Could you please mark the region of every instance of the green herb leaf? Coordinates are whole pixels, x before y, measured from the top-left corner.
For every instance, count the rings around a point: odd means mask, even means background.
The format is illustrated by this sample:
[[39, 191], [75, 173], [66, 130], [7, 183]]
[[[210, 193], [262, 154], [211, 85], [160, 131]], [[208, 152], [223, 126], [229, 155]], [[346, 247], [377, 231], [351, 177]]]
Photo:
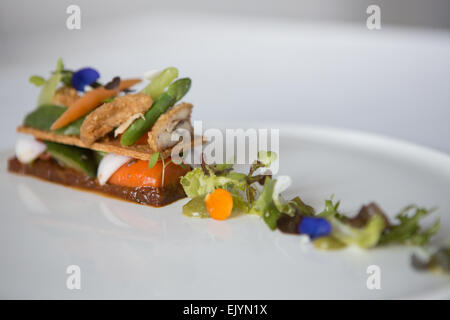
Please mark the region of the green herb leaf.
[[339, 210], [340, 201], [337, 201], [335, 205], [333, 202], [333, 195], [330, 199], [326, 200], [325, 201], [325, 207], [323, 211], [318, 214], [318, 216], [324, 218], [328, 218], [335, 217], [339, 219], [344, 217], [344, 215], [340, 213], [339, 214], [338, 208]]
[[387, 228], [380, 239], [380, 245], [383, 245], [393, 243], [398, 243], [422, 246], [428, 244], [431, 238], [440, 228], [440, 221], [438, 220], [428, 229], [422, 229], [419, 223], [420, 220], [435, 210], [430, 210], [413, 205], [411, 205], [404, 208], [396, 217], [399, 222], [399, 224]]
[[29, 82], [35, 85], [36, 86], [41, 86], [45, 84], [46, 82], [46, 81], [43, 77], [35, 75], [34, 75], [29, 78]]
[[156, 164], [160, 156], [160, 153], [158, 152], [154, 152], [156, 153], [153, 153], [149, 160], [148, 168], [150, 169], [154, 167]]

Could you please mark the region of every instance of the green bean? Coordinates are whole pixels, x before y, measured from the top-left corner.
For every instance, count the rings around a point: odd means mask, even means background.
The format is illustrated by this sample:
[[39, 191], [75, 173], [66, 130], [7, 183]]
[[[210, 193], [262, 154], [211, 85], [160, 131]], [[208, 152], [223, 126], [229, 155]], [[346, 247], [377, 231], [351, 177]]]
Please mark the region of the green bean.
[[155, 100], [163, 93], [165, 89], [172, 81], [178, 77], [178, 69], [174, 67], [169, 67], [165, 69], [148, 84], [141, 92], [151, 96], [152, 99]]
[[175, 97], [176, 101], [176, 102], [183, 98], [184, 95], [189, 91], [191, 84], [191, 79], [189, 78], [183, 78], [174, 82], [168, 87], [167, 92], [169, 95]]
[[167, 111], [171, 107], [187, 93], [190, 88], [191, 82], [190, 78], [182, 78], [172, 83], [167, 90], [167, 91], [160, 95], [154, 102], [152, 106], [144, 115], [144, 119], [138, 119], [126, 130], [121, 139], [121, 144], [127, 146], [134, 144], [145, 134], [147, 133], [161, 115]]

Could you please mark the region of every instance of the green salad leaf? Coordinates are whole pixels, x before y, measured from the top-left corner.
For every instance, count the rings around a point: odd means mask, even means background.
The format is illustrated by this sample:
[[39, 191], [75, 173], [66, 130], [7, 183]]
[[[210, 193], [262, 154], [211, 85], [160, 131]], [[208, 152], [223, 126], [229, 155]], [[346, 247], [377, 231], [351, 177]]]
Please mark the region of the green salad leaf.
[[249, 212], [260, 215], [269, 227], [272, 230], [276, 229], [277, 224], [276, 224], [281, 215], [281, 212], [277, 208], [273, 200], [274, 189], [276, 181], [270, 178], [271, 177], [266, 177], [264, 185], [262, 190], [259, 196], [253, 204]]
[[333, 196], [329, 199], [325, 200], [325, 207], [323, 211], [318, 214], [318, 216], [324, 218], [328, 218], [333, 217], [342, 218], [343, 216], [340, 212], [339, 214], [339, 209], [340, 201], [337, 201], [334, 205], [333, 200]]
[[325, 209], [318, 216], [328, 219], [332, 226], [332, 231], [331, 236], [346, 244], [354, 244], [363, 248], [386, 245], [395, 243], [422, 246], [428, 244], [432, 236], [438, 231], [440, 224], [438, 219], [430, 228], [422, 229], [419, 223], [421, 219], [433, 211], [413, 205], [405, 207], [396, 217], [399, 223], [393, 224], [382, 210], [374, 202], [362, 207], [356, 216], [350, 218], [338, 211], [340, 201], [334, 203], [331, 199], [325, 201]]
[[205, 196], [213, 191], [217, 188], [222, 188], [226, 189], [230, 187], [244, 191], [246, 186], [245, 181], [245, 175], [237, 173], [220, 175], [216, 175], [212, 172], [208, 175], [200, 168], [195, 168], [189, 172], [181, 178], [180, 182], [185, 192], [188, 197], [193, 198], [201, 196]]
[[235, 192], [234, 190], [229, 191], [231, 192], [233, 200], [233, 212], [236, 213], [249, 213], [250, 208], [249, 204], [239, 192]]
[[299, 196], [297, 196], [289, 201], [291, 205], [295, 207], [297, 209], [298, 213], [304, 216], [313, 216], [315, 215], [315, 211], [314, 208], [304, 203]]
[[[287, 211], [292, 214], [297, 206], [305, 205], [296, 201], [285, 201], [280, 194], [291, 183], [282, 183], [273, 191], [276, 184], [276, 180], [272, 180], [270, 175], [264, 175], [252, 176], [257, 167], [266, 167], [263, 163], [258, 161], [253, 164], [248, 175], [233, 171], [233, 164], [231, 163], [208, 165], [202, 157], [202, 162], [201, 166], [192, 170], [179, 180], [187, 196], [193, 199], [183, 208], [183, 214], [191, 216], [193, 211], [196, 216], [204, 217], [207, 213], [201, 210], [202, 206], [199, 199], [203, 201], [206, 196], [218, 188], [222, 188], [228, 190], [231, 194], [233, 198], [233, 212], [241, 212], [255, 214], [262, 216], [269, 210], [271, 217], [265, 218], [271, 228], [275, 228], [277, 219], [281, 213], [277, 206], [281, 209]], [[261, 192], [253, 185], [256, 183], [263, 185], [263, 189]], [[267, 158], [277, 158], [272, 155]], [[252, 197], [248, 197], [249, 193], [251, 193]], [[255, 200], [257, 196], [259, 200]]]
[[376, 246], [378, 243], [382, 233], [386, 226], [385, 221], [382, 217], [378, 215], [373, 215], [366, 224], [366, 225], [361, 228], [357, 228], [345, 223], [338, 219], [334, 217], [328, 218], [332, 227], [331, 236], [340, 241], [348, 245], [356, 245], [362, 248], [370, 248]]
[[[290, 187], [291, 179], [287, 176], [280, 176], [273, 178], [271, 173], [266, 169], [278, 158], [274, 152], [259, 152], [257, 160], [253, 162], [247, 175], [233, 171], [233, 164], [207, 165], [203, 159], [201, 167], [193, 169], [180, 179], [185, 192], [192, 200], [183, 207], [183, 213], [190, 216], [209, 217], [203, 199], [216, 188], [222, 188], [227, 190], [232, 194], [234, 210], [259, 215], [272, 231], [278, 228], [283, 232], [292, 233], [298, 233], [298, 227], [304, 216], [313, 216], [329, 220], [331, 227], [331, 233], [326, 236], [340, 245], [341, 248], [351, 244], [365, 249], [392, 243], [409, 244], [422, 246], [429, 243], [430, 239], [438, 230], [440, 225], [438, 219], [430, 228], [422, 229], [418, 222], [432, 211], [412, 205], [405, 208], [396, 217], [396, 223], [392, 223], [376, 203], [365, 204], [354, 217], [349, 217], [339, 211], [340, 201], [333, 202], [333, 198], [326, 200], [324, 209], [316, 216], [314, 208], [306, 204], [298, 196], [286, 201], [282, 194]], [[266, 172], [256, 173], [260, 168], [265, 168]]]
[[[51, 126], [67, 109], [67, 107], [50, 104], [44, 104], [27, 115], [24, 120], [24, 125], [30, 127], [42, 130], [50, 131]], [[66, 135], [80, 135], [80, 129], [83, 122], [86, 116], [83, 116], [75, 121], [55, 131], [56, 133]]]
[[419, 207], [415, 205], [411, 205], [404, 208], [396, 217], [399, 223], [388, 228], [387, 228], [380, 239], [380, 245], [395, 243], [423, 246], [429, 243], [430, 239], [440, 228], [440, 221], [439, 219], [430, 227], [426, 229], [422, 229], [419, 223], [421, 219], [434, 211], [433, 209], [429, 210], [429, 209]]

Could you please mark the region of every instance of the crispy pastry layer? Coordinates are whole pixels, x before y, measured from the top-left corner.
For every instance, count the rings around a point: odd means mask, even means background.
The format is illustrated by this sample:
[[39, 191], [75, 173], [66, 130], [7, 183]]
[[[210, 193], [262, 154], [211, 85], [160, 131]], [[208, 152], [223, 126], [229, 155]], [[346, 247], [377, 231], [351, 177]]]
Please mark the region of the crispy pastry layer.
[[[56, 134], [51, 132], [24, 126], [19, 126], [17, 129], [18, 132], [32, 135], [37, 139], [50, 141], [65, 144], [72, 145], [84, 148], [127, 156], [141, 160], [149, 160], [155, 151], [147, 144], [143, 145], [139, 145], [125, 146], [121, 145], [119, 138], [111, 139], [107, 137], [99, 140], [90, 145], [84, 144], [78, 136], [72, 136]], [[191, 147], [200, 145], [205, 142], [201, 136], [195, 136], [190, 145], [182, 146], [186, 149], [190, 149]], [[160, 153], [165, 157], [169, 157], [173, 148], [171, 148]]]

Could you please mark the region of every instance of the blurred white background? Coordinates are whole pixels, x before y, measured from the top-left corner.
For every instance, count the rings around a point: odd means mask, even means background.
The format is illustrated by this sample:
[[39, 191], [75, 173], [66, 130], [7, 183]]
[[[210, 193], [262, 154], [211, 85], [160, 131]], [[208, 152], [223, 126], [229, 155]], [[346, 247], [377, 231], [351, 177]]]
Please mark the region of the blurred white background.
[[[97, 67], [104, 82], [115, 76], [141, 76], [146, 70], [173, 65], [179, 67], [182, 76], [191, 76], [194, 85], [186, 99], [194, 103], [194, 118], [206, 120], [241, 120], [325, 125], [363, 130], [391, 136], [450, 152], [449, 136], [450, 104], [449, 76], [450, 72], [450, 1], [393, 0], [389, 1], [323, 1], [276, 0], [228, 1], [205, 0], [183, 1], [96, 1], [2, 0], [0, 4], [0, 89], [2, 101], [0, 122], [2, 138], [0, 148], [10, 148], [14, 145], [15, 129], [25, 114], [34, 108], [39, 89], [28, 83], [28, 77], [33, 74], [46, 76], [53, 68], [58, 57], [63, 57], [67, 67], [74, 69], [85, 66]], [[369, 4], [378, 4], [381, 8], [382, 30], [369, 31], [366, 26], [366, 9]], [[66, 25], [66, 9], [71, 3], [81, 6], [81, 30], [67, 30]]]

